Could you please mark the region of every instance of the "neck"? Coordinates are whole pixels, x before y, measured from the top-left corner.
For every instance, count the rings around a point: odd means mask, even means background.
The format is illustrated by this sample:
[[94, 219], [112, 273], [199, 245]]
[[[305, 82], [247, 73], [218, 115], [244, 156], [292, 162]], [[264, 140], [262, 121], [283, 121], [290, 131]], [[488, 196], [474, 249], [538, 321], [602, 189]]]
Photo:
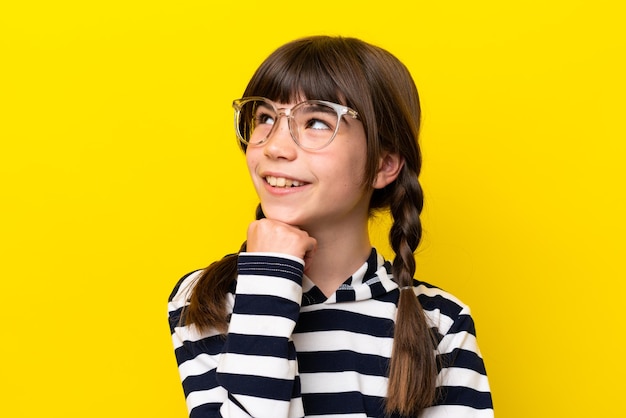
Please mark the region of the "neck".
[[308, 231], [317, 241], [317, 248], [312, 258], [306, 268], [306, 274], [317, 287], [327, 296], [332, 295], [342, 283], [366, 261], [371, 251], [371, 245], [368, 232], [367, 223], [357, 228], [352, 228], [348, 230], [339, 228], [328, 228], [323, 231]]

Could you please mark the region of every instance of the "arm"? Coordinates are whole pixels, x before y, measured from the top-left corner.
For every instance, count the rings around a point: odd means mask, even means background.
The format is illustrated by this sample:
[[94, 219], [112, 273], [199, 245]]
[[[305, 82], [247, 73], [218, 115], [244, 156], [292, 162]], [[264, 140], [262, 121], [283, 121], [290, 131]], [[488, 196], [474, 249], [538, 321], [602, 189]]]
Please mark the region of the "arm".
[[242, 253], [239, 258], [237, 287], [234, 307], [227, 338], [217, 369], [217, 382], [229, 393], [228, 400], [221, 409], [224, 416], [253, 416], [257, 418], [299, 417], [304, 415], [301, 400], [295, 348], [291, 338], [299, 313], [302, 292], [301, 285], [303, 270], [303, 262], [294, 257], [281, 256], [259, 253]]
[[475, 326], [468, 307], [447, 293], [435, 288], [430, 288], [420, 298], [425, 306], [427, 316], [434, 324], [438, 332], [437, 362], [440, 369], [437, 380], [437, 397], [435, 405], [425, 410], [419, 418], [446, 418], [450, 417], [467, 418], [493, 418], [493, 408], [490, 390], [483, 359], [477, 344]]
[[[277, 418], [300, 417], [304, 415], [301, 401], [295, 349], [290, 337], [299, 314], [303, 263], [297, 257], [265, 253], [243, 253], [239, 255], [237, 284], [233, 306], [231, 297], [232, 314], [227, 336], [209, 333], [198, 335], [192, 326], [175, 326], [177, 307], [175, 302], [180, 303], [181, 297], [175, 297], [170, 304], [170, 316], [177, 359], [191, 418], [200, 417], [270, 417]], [[178, 296], [186, 292], [177, 289]]]

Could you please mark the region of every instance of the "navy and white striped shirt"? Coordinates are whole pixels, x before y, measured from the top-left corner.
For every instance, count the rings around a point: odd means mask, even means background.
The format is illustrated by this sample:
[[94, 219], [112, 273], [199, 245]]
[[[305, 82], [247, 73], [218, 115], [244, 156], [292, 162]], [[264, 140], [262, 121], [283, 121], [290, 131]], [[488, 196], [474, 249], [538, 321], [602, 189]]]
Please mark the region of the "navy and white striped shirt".
[[[282, 254], [268, 253], [241, 253], [238, 258], [238, 275], [236, 284], [227, 298], [228, 310], [232, 312], [227, 335], [212, 331], [199, 333], [194, 326], [180, 323], [181, 311], [188, 303], [188, 297], [201, 271], [193, 272], [181, 279], [170, 296], [169, 318], [176, 355], [190, 417], [254, 418], [352, 418], [383, 417], [399, 289], [390, 274], [390, 265], [373, 249], [369, 259], [328, 299], [303, 273], [303, 260]], [[439, 343], [434, 355], [439, 356], [442, 364], [437, 381], [438, 399], [435, 405], [423, 411], [420, 418], [492, 418], [493, 414], [491, 395], [483, 361], [477, 345], [474, 325], [468, 307], [448, 293], [422, 282], [416, 282], [414, 290]]]

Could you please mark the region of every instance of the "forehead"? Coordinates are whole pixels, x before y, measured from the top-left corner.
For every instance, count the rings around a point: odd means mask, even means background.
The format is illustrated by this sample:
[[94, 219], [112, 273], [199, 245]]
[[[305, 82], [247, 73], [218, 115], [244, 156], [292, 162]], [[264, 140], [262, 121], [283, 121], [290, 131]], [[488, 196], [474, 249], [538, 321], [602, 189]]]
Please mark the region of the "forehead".
[[[270, 104], [274, 106], [277, 109], [288, 109], [296, 107], [301, 108], [306, 108], [309, 106], [302, 106], [307, 104], [312, 105], [323, 105], [327, 103], [320, 103], [320, 99], [309, 99], [300, 97], [292, 101], [286, 102], [276, 101], [266, 98], [263, 99], [263, 103], [259, 103], [261, 105], [265, 104], [266, 106]], [[323, 102], [328, 102], [324, 100]]]
[[269, 101], [277, 108], [290, 108], [307, 101], [312, 100], [323, 100], [318, 97], [312, 96], [308, 96], [300, 91], [299, 91], [292, 94], [287, 97], [281, 97], [275, 98], [266, 96]]

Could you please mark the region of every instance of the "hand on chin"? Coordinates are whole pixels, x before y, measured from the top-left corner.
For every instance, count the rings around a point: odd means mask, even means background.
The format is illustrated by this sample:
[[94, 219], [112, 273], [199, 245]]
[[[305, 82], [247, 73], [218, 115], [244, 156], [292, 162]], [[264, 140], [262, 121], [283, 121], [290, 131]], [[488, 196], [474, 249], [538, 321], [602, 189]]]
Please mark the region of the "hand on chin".
[[270, 218], [267, 218], [254, 221], [248, 226], [247, 241], [247, 251], [254, 252], [273, 252], [291, 255], [305, 260], [305, 271], [317, 246], [317, 241], [305, 231], [297, 227], [282, 221]]

